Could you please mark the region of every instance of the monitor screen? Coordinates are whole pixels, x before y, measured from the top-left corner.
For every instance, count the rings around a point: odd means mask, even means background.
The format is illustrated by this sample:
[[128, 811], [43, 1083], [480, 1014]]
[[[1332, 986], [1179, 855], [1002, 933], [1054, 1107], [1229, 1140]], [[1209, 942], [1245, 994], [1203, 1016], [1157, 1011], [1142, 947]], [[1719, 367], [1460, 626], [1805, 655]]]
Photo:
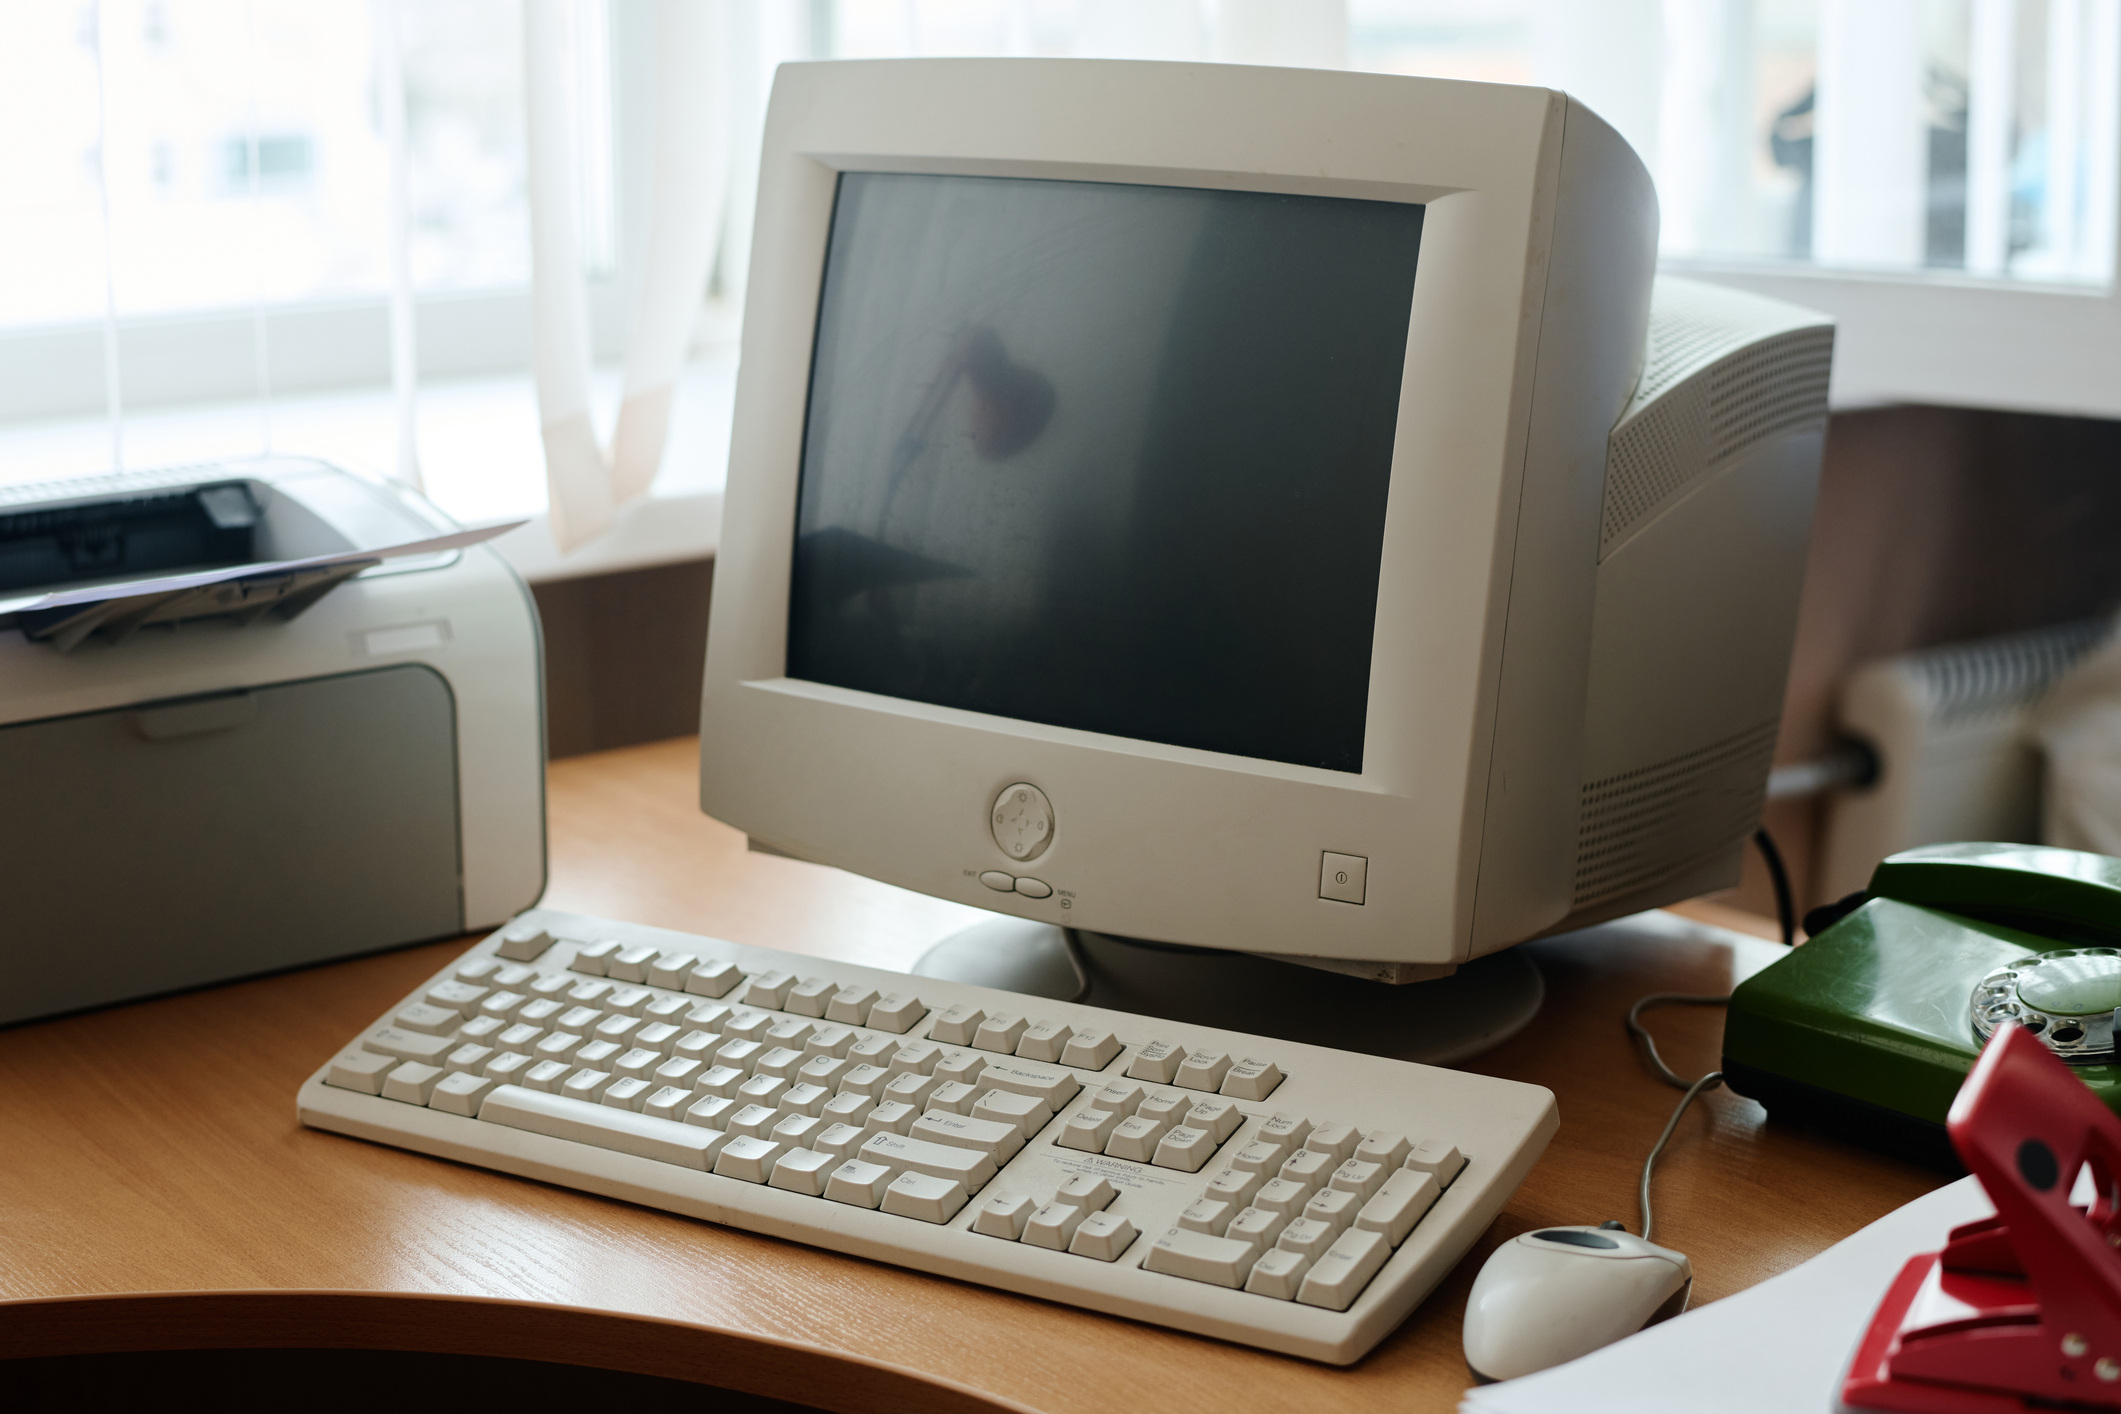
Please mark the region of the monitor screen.
[[788, 638], [790, 676], [915, 701], [1148, 741], [1344, 771], [1360, 771], [1386, 503], [1423, 208], [1405, 203], [1167, 187], [1010, 178], [853, 173], [839, 177], [818, 318], [802, 461]]

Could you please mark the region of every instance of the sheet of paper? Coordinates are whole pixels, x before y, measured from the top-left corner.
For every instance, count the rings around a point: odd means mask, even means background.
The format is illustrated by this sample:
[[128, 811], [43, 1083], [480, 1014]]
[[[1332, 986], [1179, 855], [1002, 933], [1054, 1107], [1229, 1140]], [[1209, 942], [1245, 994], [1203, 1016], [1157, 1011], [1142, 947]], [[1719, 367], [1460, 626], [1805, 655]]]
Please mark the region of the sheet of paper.
[[258, 562], [147, 579], [83, 586], [59, 591], [0, 598], [0, 614], [33, 611], [169, 593], [237, 579], [344, 564], [362, 560], [385, 559], [457, 549], [487, 541], [528, 522], [517, 520], [464, 529], [419, 540], [275, 562]]
[[[1951, 1228], [1992, 1215], [1994, 1210], [1977, 1180], [1969, 1176], [1909, 1203], [1794, 1269], [1566, 1365], [1515, 1380], [1468, 1390], [1460, 1414], [1701, 1414], [1825, 1414], [1838, 1408], [1837, 1395], [1849, 1358], [1893, 1277], [1910, 1257], [1942, 1247]], [[1659, 1233], [1659, 1238], [1685, 1250], [1684, 1235]]]

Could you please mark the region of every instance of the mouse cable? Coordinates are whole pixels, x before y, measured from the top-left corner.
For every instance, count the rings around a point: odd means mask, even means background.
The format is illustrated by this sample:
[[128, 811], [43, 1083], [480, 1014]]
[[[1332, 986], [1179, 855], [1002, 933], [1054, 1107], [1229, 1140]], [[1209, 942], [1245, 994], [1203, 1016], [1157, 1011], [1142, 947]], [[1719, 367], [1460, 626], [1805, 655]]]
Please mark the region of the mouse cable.
[[1651, 1180], [1655, 1165], [1682, 1117], [1700, 1094], [1721, 1084], [1723, 1077], [1721, 1071], [1712, 1071], [1691, 1082], [1672, 1071], [1659, 1054], [1654, 1039], [1639, 1019], [1644, 1010], [1663, 1005], [1717, 1006], [1729, 1003], [1729, 994], [1711, 995], [1659, 993], [1642, 997], [1629, 1009], [1625, 1025], [1630, 1035], [1641, 1042], [1651, 1066], [1662, 1081], [1685, 1091], [1644, 1163], [1639, 1186], [1639, 1200], [1642, 1216], [1641, 1235], [1645, 1241], [1651, 1240], [1653, 1221], [1651, 1198]]

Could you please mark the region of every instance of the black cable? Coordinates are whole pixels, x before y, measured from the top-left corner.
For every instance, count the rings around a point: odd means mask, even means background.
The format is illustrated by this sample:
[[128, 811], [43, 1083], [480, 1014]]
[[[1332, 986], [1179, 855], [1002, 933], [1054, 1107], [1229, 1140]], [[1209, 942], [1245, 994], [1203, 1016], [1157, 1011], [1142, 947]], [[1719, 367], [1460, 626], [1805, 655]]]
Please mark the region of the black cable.
[[1769, 873], [1773, 887], [1782, 939], [1786, 947], [1795, 947], [1797, 923], [1795, 905], [1788, 875], [1780, 852], [1764, 825], [1756, 830], [1753, 841], [1760, 851]]

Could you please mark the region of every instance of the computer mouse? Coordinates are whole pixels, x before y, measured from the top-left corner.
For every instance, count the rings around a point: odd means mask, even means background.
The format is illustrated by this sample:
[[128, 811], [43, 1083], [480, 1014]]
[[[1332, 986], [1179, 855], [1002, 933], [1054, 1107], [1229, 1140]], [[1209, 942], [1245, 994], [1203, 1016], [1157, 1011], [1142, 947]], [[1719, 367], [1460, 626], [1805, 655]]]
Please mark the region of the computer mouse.
[[1469, 1296], [1463, 1329], [1464, 1352], [1474, 1374], [1485, 1382], [1515, 1378], [1572, 1360], [1685, 1310], [1692, 1270], [1684, 1254], [1654, 1244], [1614, 1225], [1603, 1227], [1549, 1227], [1523, 1233], [1498, 1248], [1483, 1266]]

